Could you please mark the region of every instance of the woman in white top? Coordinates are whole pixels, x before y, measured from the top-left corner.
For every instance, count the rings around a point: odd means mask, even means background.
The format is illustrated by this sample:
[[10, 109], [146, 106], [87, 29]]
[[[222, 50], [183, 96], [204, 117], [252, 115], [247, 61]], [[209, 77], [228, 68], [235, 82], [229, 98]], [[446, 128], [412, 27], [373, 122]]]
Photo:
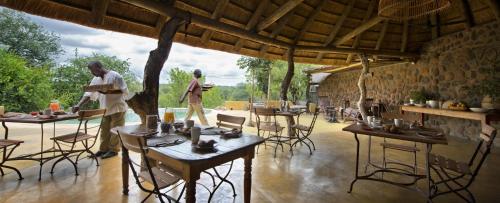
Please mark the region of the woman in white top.
[[116, 156], [118, 151], [120, 150], [119, 143], [119, 138], [114, 134], [110, 133], [110, 129], [117, 126], [123, 126], [125, 123], [125, 113], [128, 108], [125, 99], [128, 94], [128, 88], [122, 76], [117, 72], [105, 69], [99, 61], [93, 61], [88, 64], [88, 67], [94, 77], [89, 85], [96, 85], [113, 84], [113, 90], [105, 92], [85, 92], [79, 103], [73, 107], [73, 112], [77, 112], [81, 106], [91, 100], [95, 101], [98, 100], [101, 108], [105, 108], [106, 112], [102, 122], [101, 131], [100, 146], [99, 151], [94, 155], [100, 156], [104, 159]]

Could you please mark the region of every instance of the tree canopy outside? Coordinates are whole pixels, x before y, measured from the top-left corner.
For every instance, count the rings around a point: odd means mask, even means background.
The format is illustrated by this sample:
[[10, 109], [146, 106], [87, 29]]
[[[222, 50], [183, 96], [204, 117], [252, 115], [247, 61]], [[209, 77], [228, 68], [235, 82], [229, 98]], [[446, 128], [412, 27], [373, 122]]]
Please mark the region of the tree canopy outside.
[[49, 71], [45, 68], [42, 67], [38, 68], [34, 68], [27, 65], [26, 61], [22, 58], [13, 54], [0, 49], [0, 105], [4, 105], [7, 111], [14, 112], [25, 112], [36, 111], [47, 108], [53, 94], [53, 91], [51, 87], [50, 76]]
[[30, 66], [39, 66], [44, 64], [53, 63], [53, 61], [62, 51], [59, 41], [59, 37], [55, 34], [47, 31], [41, 26], [29, 20], [24, 14], [8, 9], [0, 9], [0, 47], [8, 51], [24, 58], [25, 58]]

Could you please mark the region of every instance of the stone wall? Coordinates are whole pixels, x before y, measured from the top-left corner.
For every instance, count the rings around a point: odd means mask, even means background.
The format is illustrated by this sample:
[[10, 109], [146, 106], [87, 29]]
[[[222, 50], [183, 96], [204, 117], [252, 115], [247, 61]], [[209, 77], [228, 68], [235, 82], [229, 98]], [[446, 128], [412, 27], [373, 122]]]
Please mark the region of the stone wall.
[[[471, 105], [479, 105], [482, 96], [473, 96], [468, 94], [467, 88], [487, 78], [492, 77], [500, 78], [500, 24], [495, 22], [475, 27], [462, 32], [445, 36], [429, 42], [423, 49], [421, 58], [414, 64], [407, 63], [375, 68], [370, 69], [375, 75], [367, 80], [367, 96], [391, 105], [409, 100], [410, 91], [424, 89], [428, 92], [438, 94], [441, 100], [459, 100]], [[340, 106], [344, 100], [349, 100], [351, 106], [355, 106], [359, 96], [357, 85], [360, 69], [346, 72], [334, 73], [321, 83], [318, 89], [318, 96], [329, 99], [332, 105]], [[426, 121], [427, 125], [441, 128], [450, 135], [476, 139], [480, 129], [480, 123], [476, 121], [432, 116]]]

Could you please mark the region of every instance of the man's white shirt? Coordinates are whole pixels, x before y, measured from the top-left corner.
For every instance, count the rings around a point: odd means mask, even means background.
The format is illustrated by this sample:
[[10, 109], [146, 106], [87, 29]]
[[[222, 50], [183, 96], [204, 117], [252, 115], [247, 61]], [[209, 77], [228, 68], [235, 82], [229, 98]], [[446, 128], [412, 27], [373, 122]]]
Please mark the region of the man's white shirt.
[[120, 94], [102, 94], [98, 92], [85, 92], [84, 95], [90, 97], [90, 99], [94, 101], [98, 100], [100, 104], [100, 108], [106, 108], [106, 116], [121, 112], [126, 112], [128, 108], [127, 103], [126, 105], [125, 99], [128, 94], [128, 89], [126, 84], [124, 80], [121, 75], [114, 71], [108, 71], [103, 78], [99, 77], [94, 77], [89, 85], [96, 85], [113, 84], [113, 89], [119, 89], [123, 92]]

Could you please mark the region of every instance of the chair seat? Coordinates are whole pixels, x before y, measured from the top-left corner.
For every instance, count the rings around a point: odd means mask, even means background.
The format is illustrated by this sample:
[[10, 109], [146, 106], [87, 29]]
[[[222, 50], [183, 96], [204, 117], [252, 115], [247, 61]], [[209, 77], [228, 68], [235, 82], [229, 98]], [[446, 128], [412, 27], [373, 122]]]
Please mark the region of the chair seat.
[[298, 129], [304, 131], [309, 131], [309, 126], [302, 125], [298, 124], [294, 124], [296, 125], [292, 125], [291, 128], [296, 129]]
[[[75, 133], [70, 133], [72, 134], [68, 134], [54, 137], [55, 138], [49, 138], [52, 140], [63, 141], [61, 142], [71, 143], [75, 141]], [[86, 134], [82, 132], [78, 132], [77, 136], [76, 141], [77, 142], [84, 140], [86, 140], [91, 138], [95, 138], [97, 136], [93, 135]]]
[[273, 125], [261, 125], [260, 128], [260, 130], [265, 131], [279, 132], [283, 130], [284, 128], [284, 127]]
[[0, 139], [0, 148], [8, 147], [11, 146], [19, 144], [24, 142], [25, 141], [12, 140]]
[[410, 152], [415, 152], [420, 151], [417, 147], [404, 145], [389, 143], [381, 143], [381, 146], [385, 148], [393, 149], [398, 150]]
[[[151, 168], [152, 171], [159, 188], [162, 189], [167, 187], [179, 181], [180, 179], [179, 177], [170, 172], [165, 170], [161, 170], [161, 169], [157, 167], [155, 167]], [[143, 178], [143, 179], [151, 184], [153, 184], [153, 182], [149, 172], [147, 171], [142, 171], [139, 175], [139, 177]]]
[[458, 162], [454, 160], [446, 158], [446, 157], [440, 155], [436, 155], [431, 153], [429, 156], [429, 161], [431, 165], [435, 165], [441, 167], [441, 168], [450, 170], [456, 172], [460, 174], [471, 174], [470, 168], [469, 167], [467, 163], [462, 162]]

